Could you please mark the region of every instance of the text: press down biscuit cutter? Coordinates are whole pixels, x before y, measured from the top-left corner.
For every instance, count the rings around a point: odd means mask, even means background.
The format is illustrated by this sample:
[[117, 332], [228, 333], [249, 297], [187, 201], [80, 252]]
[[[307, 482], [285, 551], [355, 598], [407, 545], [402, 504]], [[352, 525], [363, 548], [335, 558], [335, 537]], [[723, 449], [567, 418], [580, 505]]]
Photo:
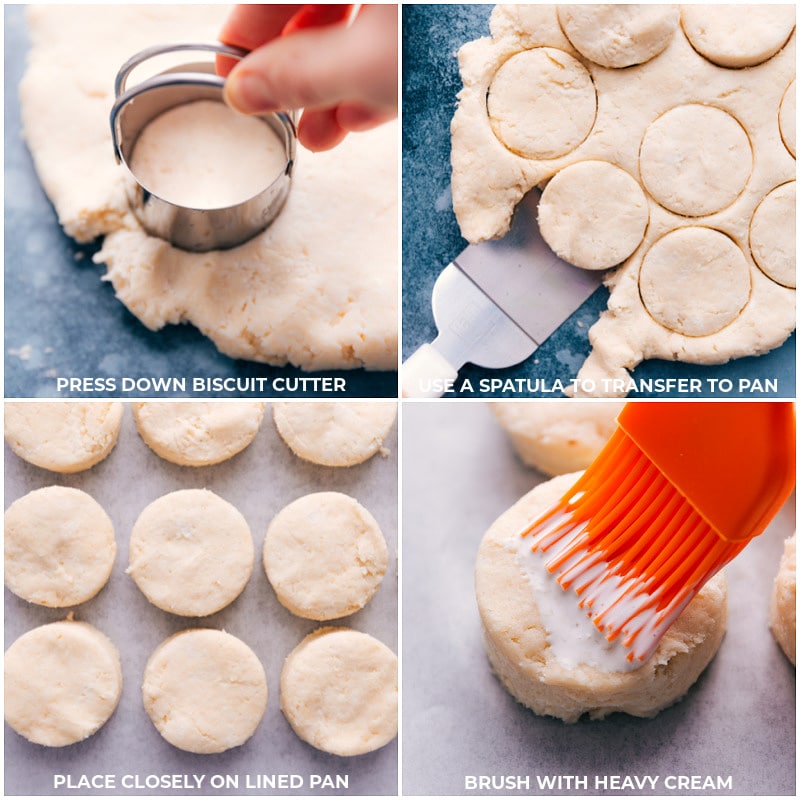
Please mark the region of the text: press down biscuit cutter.
[[296, 153], [296, 133], [294, 119], [290, 114], [278, 112], [259, 116], [276, 133], [284, 148], [285, 164], [283, 171], [259, 193], [242, 202], [218, 208], [193, 208], [174, 204], [158, 196], [141, 183], [131, 168], [131, 157], [139, 135], [148, 124], [161, 114], [177, 106], [201, 100], [222, 101], [225, 78], [216, 74], [214, 60], [182, 64], [160, 72], [127, 89], [128, 78], [137, 67], [156, 57], [181, 51], [208, 52], [240, 59], [248, 53], [244, 50], [219, 44], [204, 43], [161, 45], [145, 49], [132, 57], [119, 70], [115, 83], [115, 99], [110, 118], [115, 156], [134, 179], [128, 182], [129, 202], [134, 213], [147, 232], [185, 250], [201, 252], [238, 246], [262, 231], [276, 218], [288, 196]]

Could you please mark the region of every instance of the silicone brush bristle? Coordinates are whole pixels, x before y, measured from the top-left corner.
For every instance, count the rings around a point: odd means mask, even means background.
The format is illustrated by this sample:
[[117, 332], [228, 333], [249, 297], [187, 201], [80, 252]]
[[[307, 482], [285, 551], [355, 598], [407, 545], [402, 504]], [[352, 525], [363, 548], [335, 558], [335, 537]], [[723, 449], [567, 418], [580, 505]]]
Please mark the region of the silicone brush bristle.
[[544, 564], [565, 590], [573, 589], [580, 598], [579, 604], [610, 642], [621, 636], [630, 660], [644, 661], [652, 654], [664, 633], [701, 587], [744, 548], [748, 540], [733, 543], [723, 540], [622, 429], [618, 429], [598, 458], [555, 506], [521, 533], [530, 539], [532, 549], [551, 554]]

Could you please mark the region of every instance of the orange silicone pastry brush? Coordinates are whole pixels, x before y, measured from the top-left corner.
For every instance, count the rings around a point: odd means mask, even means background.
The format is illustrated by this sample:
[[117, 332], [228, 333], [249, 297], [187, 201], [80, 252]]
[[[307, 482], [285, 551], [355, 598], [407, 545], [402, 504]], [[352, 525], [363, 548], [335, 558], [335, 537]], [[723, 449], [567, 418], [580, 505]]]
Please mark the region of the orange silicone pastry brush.
[[618, 419], [618, 429], [595, 460], [559, 502], [524, 531], [533, 549], [547, 553], [546, 566], [564, 589], [576, 591], [581, 606], [609, 641], [621, 637], [631, 660], [645, 661], [653, 652], [662, 636], [700, 588], [766, 527], [792, 492], [795, 482], [795, 429], [793, 404], [777, 402], [644, 402], [627, 403]]

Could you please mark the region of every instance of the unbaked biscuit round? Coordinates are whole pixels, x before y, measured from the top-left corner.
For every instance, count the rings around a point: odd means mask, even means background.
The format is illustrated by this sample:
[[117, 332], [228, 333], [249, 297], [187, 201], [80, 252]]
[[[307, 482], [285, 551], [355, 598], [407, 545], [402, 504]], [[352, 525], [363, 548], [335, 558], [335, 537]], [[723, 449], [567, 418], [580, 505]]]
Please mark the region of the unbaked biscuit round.
[[15, 453], [26, 461], [39, 467], [61, 473], [73, 473], [88, 469], [106, 458], [116, 444], [120, 430], [123, 408], [120, 402], [71, 402], [9, 402], [5, 404], [4, 428], [6, 441]]
[[710, 61], [720, 66], [737, 68], [757, 65], [767, 60], [781, 49], [790, 36], [795, 24], [795, 5], [730, 4], [726, 5], [681, 5], [681, 23], [688, 40], [698, 52]]
[[575, 163], [558, 172], [548, 183], [542, 194], [538, 209], [538, 220], [542, 236], [553, 251], [562, 259], [576, 266], [587, 269], [606, 269], [619, 264], [632, 254], [641, 242], [649, 219], [647, 200], [638, 182], [626, 171], [607, 162], [594, 160]]
[[557, 5], [558, 19], [564, 32], [576, 50], [595, 63], [612, 68], [622, 68], [646, 62], [658, 55], [668, 46], [679, 23], [679, 11], [677, 6], [669, 5], [599, 4], [595, 5]]
[[316, 748], [340, 756], [354, 756], [373, 751], [387, 744], [397, 735], [398, 692], [397, 681], [397, 657], [388, 647], [367, 634], [344, 628], [321, 628], [308, 636], [287, 656], [280, 678], [281, 707], [290, 725], [299, 737]]
[[720, 573], [707, 583], [663, 636], [654, 654], [638, 668], [626, 659], [626, 651], [619, 642], [609, 643], [578, 607], [575, 595], [562, 590], [520, 534], [529, 522], [559, 500], [581, 473], [575, 473], [555, 478], [534, 488], [495, 521], [484, 537], [477, 556], [475, 571], [476, 594], [484, 635], [484, 643], [491, 666], [505, 688], [521, 703], [538, 713], [575, 723], [584, 713], [597, 720], [618, 711], [641, 717], [651, 717], [683, 697], [714, 656], [724, 635], [727, 611], [727, 596], [724, 576]]
[[582, 64], [564, 51], [549, 47], [540, 47], [514, 54], [497, 70], [488, 92], [487, 108], [492, 129], [501, 143], [511, 151], [526, 158], [556, 158], [572, 151], [587, 137], [594, 123], [597, 105], [595, 90], [590, 74]]
[[737, 120], [719, 108], [693, 103], [674, 107], [653, 121], [645, 132], [640, 150], [640, 174], [645, 187], [659, 204], [671, 211], [686, 216], [701, 216], [716, 212], [730, 205], [741, 193], [751, 173], [753, 159], [748, 135]]
[[81, 741], [98, 731], [112, 715], [118, 703], [122, 688], [122, 674], [119, 653], [111, 641], [97, 629], [87, 623], [68, 620], [40, 626], [20, 636], [5, 653], [5, 719], [17, 733], [34, 743], [51, 747], [61, 747]]
[[783, 552], [774, 584], [770, 602], [769, 620], [770, 628], [776, 640], [792, 663], [796, 665], [796, 534], [793, 534], [785, 543]]
[[6, 585], [12, 592], [26, 601], [49, 607], [66, 607], [85, 602], [95, 596], [108, 581], [114, 564], [116, 549], [113, 524], [101, 506], [89, 494], [77, 489], [58, 486], [51, 486], [35, 490], [16, 500], [5, 512], [4, 568]]
[[281, 437], [290, 449], [301, 458], [316, 464], [339, 467], [355, 465], [366, 461], [381, 450], [383, 442], [391, 429], [397, 413], [397, 405], [393, 402], [286, 402], [273, 404], [273, 416], [276, 427]]
[[227, 460], [246, 448], [253, 440], [259, 430], [265, 407], [264, 402], [188, 402], [166, 403], [145, 402], [134, 404], [133, 409], [138, 431], [147, 445], [163, 459], [179, 465], [196, 467], [216, 464]]
[[296, 500], [281, 510], [270, 523], [263, 546], [263, 561], [265, 572], [281, 604], [298, 616], [319, 621], [335, 619], [351, 614], [364, 607], [378, 589], [388, 567], [388, 553], [385, 540], [374, 517], [352, 497], [338, 492], [321, 492], [307, 495]]
[[784, 93], [779, 110], [779, 125], [782, 139], [787, 149], [794, 158], [796, 155], [796, 83], [793, 79]]
[[775, 188], [764, 197], [756, 209], [751, 220], [749, 237], [752, 256], [759, 267], [768, 277], [780, 284], [792, 288], [796, 288], [796, 241], [794, 220], [796, 216], [796, 181], [791, 181]]
[[524, 463], [548, 475], [558, 475], [587, 468], [616, 429], [616, 419], [624, 405], [624, 401], [593, 401], [589, 402], [567, 401], [527, 401], [523, 402], [495, 402], [490, 405], [501, 426], [507, 433], [517, 454]]
[[742, 251], [729, 237], [718, 231], [708, 228], [691, 226], [674, 230], [657, 240], [645, 255], [640, 269], [639, 286], [642, 300], [648, 312], [656, 322], [677, 333], [695, 337], [710, 335], [722, 329], [736, 318], [749, 300], [751, 284], [748, 266]]
[[252, 572], [254, 560], [254, 548], [250, 529], [245, 519], [235, 507], [209, 490], [179, 490], [165, 495], [148, 505], [139, 516], [131, 532], [129, 573], [150, 602], [165, 611], [182, 616], [202, 617], [215, 613], [235, 600], [244, 588]]
[[179, 749], [198, 754], [219, 753], [243, 744], [253, 735], [265, 712], [268, 692], [264, 670], [255, 653], [240, 639], [223, 631], [197, 628], [184, 630], [173, 635], [159, 645], [148, 660], [143, 677], [142, 694], [144, 706], [154, 725], [164, 739]]

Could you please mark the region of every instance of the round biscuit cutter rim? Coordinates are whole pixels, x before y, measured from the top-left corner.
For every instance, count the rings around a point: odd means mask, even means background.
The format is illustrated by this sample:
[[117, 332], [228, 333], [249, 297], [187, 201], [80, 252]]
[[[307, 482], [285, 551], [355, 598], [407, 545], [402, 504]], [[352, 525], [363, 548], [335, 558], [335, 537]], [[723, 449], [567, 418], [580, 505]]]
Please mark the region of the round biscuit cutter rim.
[[[115, 160], [127, 170], [135, 184], [129, 195], [132, 210], [148, 232], [186, 250], [198, 252], [234, 247], [244, 243], [266, 229], [275, 219], [283, 206], [290, 187], [293, 168], [297, 156], [296, 117], [294, 112], [275, 112], [260, 116], [282, 140], [287, 164], [273, 181], [255, 195], [233, 205], [210, 208], [195, 208], [174, 203], [153, 192], [139, 180], [125, 155], [125, 141], [121, 120], [123, 109], [140, 95], [156, 90], [189, 86], [223, 92], [225, 79], [214, 72], [212, 62], [182, 64], [157, 73], [128, 88], [127, 83], [132, 72], [147, 61], [161, 55], [183, 52], [209, 52], [237, 59], [245, 57], [249, 51], [226, 45], [206, 42], [156, 45], [142, 50], [132, 56], [120, 67], [115, 80], [115, 101], [109, 114]], [[240, 230], [234, 234], [225, 234], [226, 223], [233, 219]], [[144, 207], [148, 202], [157, 205], [156, 215], [147, 218]], [[258, 202], [266, 198], [270, 199], [267, 208]], [[251, 206], [249, 214], [237, 213]], [[215, 215], [220, 217], [221, 224], [214, 224]], [[176, 103], [162, 110], [180, 105]], [[156, 113], [142, 128], [156, 117]], [[133, 151], [134, 137], [129, 154]]]

